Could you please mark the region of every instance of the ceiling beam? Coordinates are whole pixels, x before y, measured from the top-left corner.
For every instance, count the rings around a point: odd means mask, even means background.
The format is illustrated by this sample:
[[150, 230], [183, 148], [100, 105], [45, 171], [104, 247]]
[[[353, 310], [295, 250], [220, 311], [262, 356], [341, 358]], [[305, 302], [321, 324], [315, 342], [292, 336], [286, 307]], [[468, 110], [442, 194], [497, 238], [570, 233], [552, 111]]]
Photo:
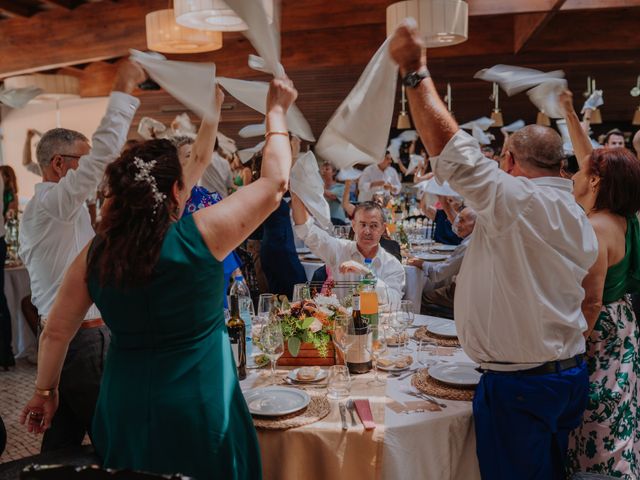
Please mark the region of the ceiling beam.
[[570, 10], [583, 10], [602, 9], [621, 8], [640, 7], [640, 0], [567, 0], [561, 9], [565, 11]]
[[[545, 12], [553, 10], [556, 0], [467, 0], [469, 7], [469, 16], [476, 16], [499, 15], [509, 15], [529, 13]], [[563, 11], [578, 10], [604, 9], [637, 7], [640, 6], [640, 0], [567, 0], [562, 9]]]
[[519, 53], [531, 39], [535, 37], [548, 23], [564, 4], [566, 0], [556, 0], [552, 8], [548, 12], [543, 12], [515, 15], [514, 18], [514, 54]]
[[8, 0], [0, 0], [0, 12], [6, 16], [11, 18], [18, 17], [29, 17], [35, 13], [35, 11], [27, 5], [22, 4], [16, 1]]

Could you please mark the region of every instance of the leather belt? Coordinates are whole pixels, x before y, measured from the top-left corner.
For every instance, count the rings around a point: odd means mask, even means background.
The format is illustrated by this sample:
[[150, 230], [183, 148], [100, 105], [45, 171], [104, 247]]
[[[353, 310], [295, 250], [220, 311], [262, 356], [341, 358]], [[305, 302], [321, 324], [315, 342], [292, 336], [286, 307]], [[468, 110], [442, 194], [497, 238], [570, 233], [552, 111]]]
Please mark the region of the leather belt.
[[565, 370], [580, 366], [583, 363], [584, 355], [580, 354], [567, 359], [554, 361], [550, 361], [536, 367], [529, 369], [510, 371], [501, 371], [488, 369], [480, 370], [483, 372], [487, 372], [503, 374], [535, 375], [544, 375], [558, 373]]
[[105, 324], [102, 318], [95, 318], [97, 319], [92, 319], [83, 321], [80, 328], [87, 329], [101, 327], [105, 325]]

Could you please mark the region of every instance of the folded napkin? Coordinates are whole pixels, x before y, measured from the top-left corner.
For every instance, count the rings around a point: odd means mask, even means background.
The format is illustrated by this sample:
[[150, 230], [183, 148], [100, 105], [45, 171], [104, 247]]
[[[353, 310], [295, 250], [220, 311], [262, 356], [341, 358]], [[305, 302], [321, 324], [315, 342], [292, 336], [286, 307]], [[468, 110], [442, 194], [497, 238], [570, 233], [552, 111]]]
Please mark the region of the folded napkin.
[[502, 128], [502, 130], [507, 131], [505, 132], [513, 133], [519, 130], [525, 126], [525, 122], [522, 120], [516, 120], [516, 121]]
[[142, 66], [150, 77], [171, 95], [200, 117], [216, 120], [218, 113], [215, 103], [215, 64], [211, 63], [192, 62], [170, 61], [158, 54], [150, 54], [135, 50], [130, 50], [131, 58]]
[[250, 138], [255, 137], [264, 136], [266, 132], [266, 125], [263, 123], [259, 124], [254, 124], [248, 125], [239, 130], [238, 135], [243, 138]]
[[550, 79], [530, 90], [527, 93], [532, 103], [542, 112], [551, 118], [561, 118], [565, 115], [560, 105], [558, 97], [560, 93], [567, 89], [567, 81], [564, 79]]
[[603, 90], [594, 90], [592, 94], [588, 98], [585, 102], [583, 107], [580, 113], [584, 113], [588, 109], [594, 110], [600, 106], [604, 104], [603, 97]]
[[356, 180], [362, 175], [362, 171], [352, 167], [346, 169], [342, 169], [337, 173], [336, 179], [341, 182], [345, 182], [347, 180]]
[[340, 169], [349, 167], [359, 163], [366, 164], [374, 164], [380, 162], [384, 156], [394, 108], [398, 71], [398, 67], [391, 58], [388, 47], [390, 39], [387, 39], [372, 58], [353, 89], [332, 116], [317, 143], [315, 150], [319, 157], [330, 162]]
[[42, 89], [32, 86], [29, 87], [12, 89], [5, 89], [4, 87], [0, 87], [0, 103], [1, 103], [12, 108], [22, 108], [30, 101], [42, 93], [44, 93]]
[[541, 84], [549, 80], [564, 78], [564, 72], [560, 70], [549, 72], [544, 72], [529, 68], [499, 64], [488, 69], [484, 69], [477, 72], [473, 77], [485, 81], [498, 83], [503, 90], [510, 96], [524, 91]]
[[370, 404], [368, 399], [358, 399], [353, 401], [357, 412], [364, 426], [365, 430], [371, 430], [376, 428], [376, 425], [373, 419], [373, 417]]
[[299, 197], [311, 214], [320, 224], [323, 228], [330, 228], [332, 225], [330, 218], [330, 208], [324, 196], [324, 183], [320, 175], [317, 161], [313, 152], [309, 151], [301, 155], [296, 161], [291, 170], [290, 181], [290, 190]]

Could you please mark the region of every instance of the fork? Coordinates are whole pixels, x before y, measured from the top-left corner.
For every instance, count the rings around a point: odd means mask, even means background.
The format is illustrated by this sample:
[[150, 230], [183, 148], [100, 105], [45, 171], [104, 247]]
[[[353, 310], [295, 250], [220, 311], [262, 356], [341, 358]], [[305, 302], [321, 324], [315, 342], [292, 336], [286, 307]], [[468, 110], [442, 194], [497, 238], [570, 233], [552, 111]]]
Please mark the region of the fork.
[[352, 423], [352, 426], [355, 427], [358, 425], [354, 414], [355, 406], [355, 405], [352, 399], [348, 399], [346, 405], [347, 408], [350, 414]]
[[429, 402], [438, 406], [442, 408], [447, 408], [447, 405], [441, 402], [439, 402], [433, 397], [429, 395], [425, 394], [421, 392], [407, 392], [411, 395]]

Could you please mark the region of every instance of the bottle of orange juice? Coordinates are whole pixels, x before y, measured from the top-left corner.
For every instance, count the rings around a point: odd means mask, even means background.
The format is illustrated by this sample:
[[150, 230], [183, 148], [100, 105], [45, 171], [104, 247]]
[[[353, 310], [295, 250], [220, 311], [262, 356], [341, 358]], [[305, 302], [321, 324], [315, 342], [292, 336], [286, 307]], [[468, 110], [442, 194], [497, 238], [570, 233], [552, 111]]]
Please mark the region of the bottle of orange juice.
[[367, 258], [365, 261], [365, 266], [368, 267], [370, 273], [364, 276], [360, 283], [360, 305], [361, 315], [365, 321], [370, 325], [378, 325], [378, 309], [379, 305], [378, 298], [376, 291], [376, 286], [377, 280], [373, 271], [372, 264], [372, 259]]

